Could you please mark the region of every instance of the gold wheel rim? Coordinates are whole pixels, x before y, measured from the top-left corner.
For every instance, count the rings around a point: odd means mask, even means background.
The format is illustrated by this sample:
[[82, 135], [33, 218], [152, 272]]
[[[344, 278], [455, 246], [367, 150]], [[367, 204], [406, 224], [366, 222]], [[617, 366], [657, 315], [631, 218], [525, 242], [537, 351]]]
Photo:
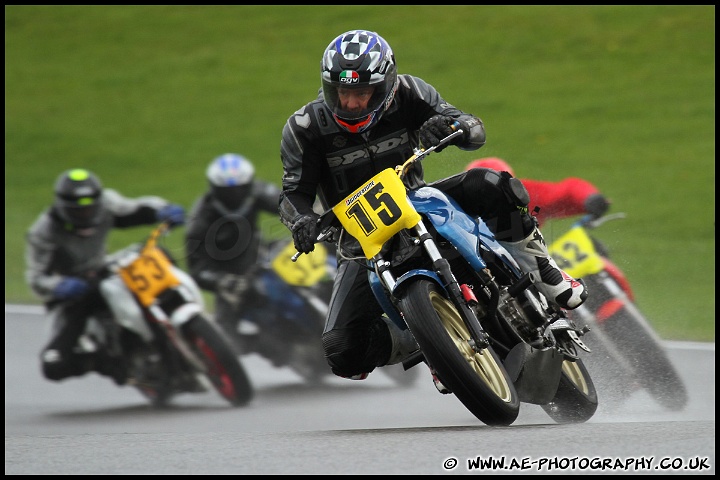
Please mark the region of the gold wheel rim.
[[562, 366], [562, 370], [566, 375], [569, 380], [582, 392], [586, 395], [589, 395], [589, 390], [588, 385], [584, 376], [580, 368], [576, 362], [572, 362], [568, 360], [564, 360]]
[[494, 393], [499, 398], [506, 402], [510, 401], [512, 397], [512, 391], [506, 380], [502, 369], [491, 354], [484, 350], [480, 353], [475, 352], [470, 345], [471, 336], [459, 313], [452, 303], [436, 292], [431, 292], [430, 299], [434, 309], [438, 314], [445, 329], [459, 351], [473, 370]]

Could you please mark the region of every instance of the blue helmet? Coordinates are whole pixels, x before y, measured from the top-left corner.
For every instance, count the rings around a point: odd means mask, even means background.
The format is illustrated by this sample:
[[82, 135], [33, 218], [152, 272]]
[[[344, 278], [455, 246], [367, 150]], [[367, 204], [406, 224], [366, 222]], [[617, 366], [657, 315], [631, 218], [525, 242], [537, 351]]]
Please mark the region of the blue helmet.
[[[391, 104], [397, 89], [397, 70], [393, 53], [388, 43], [375, 32], [363, 30], [353, 30], [342, 34], [332, 41], [325, 50], [321, 63], [321, 74], [322, 92], [325, 104], [331, 111], [335, 120], [340, 127], [352, 133], [361, 133], [375, 124]], [[372, 96], [366, 108], [359, 112], [353, 112], [343, 109], [339, 101], [338, 88], [350, 88], [348, 89], [373, 87]]]

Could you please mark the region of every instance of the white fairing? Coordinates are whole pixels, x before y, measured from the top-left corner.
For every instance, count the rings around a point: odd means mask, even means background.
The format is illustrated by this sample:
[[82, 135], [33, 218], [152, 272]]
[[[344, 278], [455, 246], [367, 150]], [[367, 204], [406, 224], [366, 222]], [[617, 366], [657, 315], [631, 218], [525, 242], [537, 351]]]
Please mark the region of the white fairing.
[[178, 288], [182, 295], [186, 298], [188, 302], [173, 311], [170, 318], [171, 323], [177, 328], [198, 314], [202, 314], [204, 310], [204, 300], [200, 290], [196, 283], [188, 273], [176, 267], [173, 267], [173, 272], [182, 283]]
[[[117, 322], [123, 327], [136, 333], [144, 340], [149, 342], [153, 339], [153, 335], [145, 320], [141, 307], [133, 295], [123, 282], [119, 275], [114, 275], [100, 282], [100, 290]], [[173, 325], [178, 326], [184, 323], [195, 315], [204, 311], [204, 301], [201, 291], [191, 276], [179, 268], [173, 266], [173, 273], [180, 280], [181, 284], [178, 288], [188, 302], [176, 309], [172, 314], [170, 319]]]
[[196, 315], [202, 313], [201, 308], [197, 304], [193, 303], [187, 303], [174, 310], [170, 318], [171, 323], [176, 327], [178, 327], [185, 323]]
[[203, 297], [200, 289], [196, 283], [188, 273], [177, 267], [173, 267], [173, 272], [180, 281], [182, 285], [192, 297], [187, 300], [196, 303], [200, 310], [204, 310], [205, 306]]
[[116, 321], [123, 327], [138, 334], [141, 338], [147, 342], [152, 341], [153, 335], [146, 323], [139, 305], [132, 294], [127, 288], [119, 276], [113, 275], [103, 280], [100, 284], [100, 291], [105, 299]]

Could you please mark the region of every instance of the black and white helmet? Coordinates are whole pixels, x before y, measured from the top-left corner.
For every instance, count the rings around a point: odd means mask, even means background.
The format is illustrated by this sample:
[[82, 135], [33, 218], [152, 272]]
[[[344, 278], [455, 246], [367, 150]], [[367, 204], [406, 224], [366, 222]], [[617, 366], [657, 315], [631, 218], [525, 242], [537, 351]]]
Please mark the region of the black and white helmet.
[[230, 210], [234, 210], [238, 208], [251, 191], [255, 170], [252, 162], [245, 157], [241, 155], [233, 153], [226, 153], [213, 159], [207, 168], [206, 175], [209, 182], [212, 195], [226, 207]]
[[[332, 41], [325, 50], [321, 63], [321, 79], [324, 102], [331, 111], [337, 124], [351, 133], [360, 133], [374, 125], [391, 104], [397, 89], [397, 70], [393, 53], [388, 43], [375, 32], [363, 30], [353, 30], [342, 34]], [[352, 88], [374, 87], [374, 91], [366, 109], [360, 112], [351, 112], [342, 109], [338, 97], [338, 87]]]
[[98, 177], [88, 170], [79, 168], [66, 171], [59, 175], [55, 183], [54, 190], [55, 195], [54, 208], [67, 226], [76, 229], [87, 229], [95, 227], [99, 224], [102, 214], [101, 198], [103, 187]]

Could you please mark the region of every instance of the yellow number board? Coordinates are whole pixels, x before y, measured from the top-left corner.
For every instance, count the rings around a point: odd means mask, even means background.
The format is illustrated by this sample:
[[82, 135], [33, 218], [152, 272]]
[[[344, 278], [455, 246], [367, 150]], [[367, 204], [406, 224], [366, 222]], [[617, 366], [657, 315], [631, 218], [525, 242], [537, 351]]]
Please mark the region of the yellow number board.
[[603, 270], [604, 266], [602, 257], [597, 253], [591, 240], [584, 229], [580, 227], [574, 227], [559, 238], [549, 246], [549, 252], [565, 272], [575, 278], [580, 278], [597, 273]]
[[333, 211], [347, 232], [359, 241], [365, 255], [369, 259], [375, 256], [381, 249], [384, 243], [401, 230], [415, 226], [422, 219], [407, 198], [405, 187], [401, 180], [393, 169], [386, 169], [376, 175], [334, 207]]
[[180, 282], [177, 277], [173, 274], [170, 262], [162, 251], [156, 248], [144, 248], [141, 252], [140, 256], [129, 265], [120, 269], [119, 273], [127, 286], [136, 296], [143, 306], [147, 307], [153, 303], [159, 294], [169, 288], [177, 286]]
[[315, 245], [315, 249], [307, 254], [299, 256], [294, 263], [291, 258], [295, 252], [294, 244], [290, 242], [274, 259], [272, 263], [272, 267], [279, 276], [287, 283], [291, 285], [308, 287], [314, 285], [327, 275], [326, 261], [327, 259], [327, 249], [323, 245], [319, 243]]

